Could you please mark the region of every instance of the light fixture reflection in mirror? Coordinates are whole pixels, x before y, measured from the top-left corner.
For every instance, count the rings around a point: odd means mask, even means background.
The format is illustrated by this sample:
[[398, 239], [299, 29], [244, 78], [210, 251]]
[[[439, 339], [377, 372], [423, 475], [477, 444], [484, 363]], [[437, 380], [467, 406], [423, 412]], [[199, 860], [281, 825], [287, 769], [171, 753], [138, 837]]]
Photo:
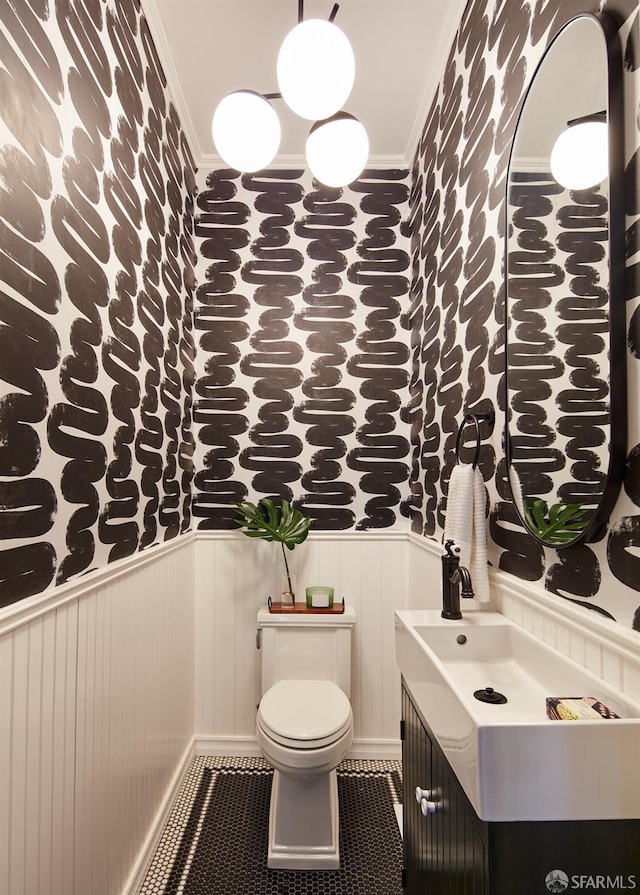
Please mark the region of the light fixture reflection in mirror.
[[355, 80], [355, 58], [348, 38], [333, 22], [316, 19], [310, 19], [301, 22], [289, 32], [280, 49], [277, 61], [277, 78], [280, 91], [285, 102], [300, 117], [313, 121], [328, 118], [341, 108], [350, 95]]
[[551, 171], [556, 181], [565, 188], [575, 190], [588, 189], [602, 182], [608, 175], [609, 162], [608, 153], [608, 127], [606, 121], [592, 121], [574, 122], [560, 134], [553, 147], [550, 158]]
[[224, 97], [215, 110], [212, 122], [212, 135], [217, 150], [222, 159], [233, 169], [245, 172], [253, 172], [266, 168], [273, 160], [280, 146], [281, 130], [278, 116], [268, 100], [262, 95], [250, 90], [238, 90]]
[[340, 112], [326, 120], [317, 122], [310, 131], [306, 146], [306, 155], [309, 168], [316, 179], [325, 185], [331, 187], [341, 187], [353, 182], [361, 173], [367, 162], [369, 150], [369, 143], [365, 128], [354, 116], [344, 112]]

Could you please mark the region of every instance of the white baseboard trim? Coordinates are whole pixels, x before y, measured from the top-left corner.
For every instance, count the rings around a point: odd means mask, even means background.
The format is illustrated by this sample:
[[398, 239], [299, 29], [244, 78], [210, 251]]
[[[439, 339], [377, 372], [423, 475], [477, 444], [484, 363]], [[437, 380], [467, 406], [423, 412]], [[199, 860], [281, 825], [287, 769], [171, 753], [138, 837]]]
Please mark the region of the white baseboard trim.
[[184, 779], [195, 753], [195, 738], [192, 737], [180, 759], [151, 825], [131, 871], [123, 889], [120, 895], [137, 895], [142, 885], [159, 843], [175, 799]]
[[348, 759], [393, 760], [401, 760], [401, 740], [392, 739], [354, 739], [354, 740], [347, 756]]
[[[250, 756], [260, 756], [261, 752], [256, 737], [224, 736], [200, 735], [195, 737], [194, 750], [196, 755], [211, 756], [237, 756], [241, 757]], [[347, 755], [349, 759], [360, 759], [399, 760], [401, 756], [401, 744], [399, 740], [383, 739], [355, 739]]]
[[195, 754], [199, 756], [232, 757], [251, 757], [260, 756], [261, 752], [255, 736], [229, 736], [195, 735]]

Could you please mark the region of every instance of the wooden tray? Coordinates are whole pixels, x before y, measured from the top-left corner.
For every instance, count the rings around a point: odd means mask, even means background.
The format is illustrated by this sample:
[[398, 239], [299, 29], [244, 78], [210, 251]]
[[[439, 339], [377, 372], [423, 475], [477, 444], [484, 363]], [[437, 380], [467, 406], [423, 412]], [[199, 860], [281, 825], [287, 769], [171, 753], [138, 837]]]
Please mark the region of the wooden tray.
[[297, 602], [294, 604], [289, 603], [273, 602], [269, 596], [268, 601], [268, 608], [271, 613], [283, 614], [287, 613], [304, 614], [343, 614], [345, 610], [344, 600], [337, 603], [335, 601], [332, 607], [323, 608], [315, 607], [311, 608], [307, 607], [306, 602]]

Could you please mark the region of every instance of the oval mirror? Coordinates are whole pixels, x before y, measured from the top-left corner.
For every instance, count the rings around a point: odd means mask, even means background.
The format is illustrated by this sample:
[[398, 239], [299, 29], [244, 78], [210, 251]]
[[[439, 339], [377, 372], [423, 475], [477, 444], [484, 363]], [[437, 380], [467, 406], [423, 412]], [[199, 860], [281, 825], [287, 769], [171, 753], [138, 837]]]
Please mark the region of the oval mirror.
[[506, 450], [509, 481], [517, 510], [527, 529], [546, 545], [559, 547], [600, 538], [623, 479], [626, 441], [624, 254], [622, 87], [622, 65], [617, 28], [606, 15], [583, 14], [568, 22], [549, 44], [526, 93], [512, 147], [507, 180], [506, 211]]

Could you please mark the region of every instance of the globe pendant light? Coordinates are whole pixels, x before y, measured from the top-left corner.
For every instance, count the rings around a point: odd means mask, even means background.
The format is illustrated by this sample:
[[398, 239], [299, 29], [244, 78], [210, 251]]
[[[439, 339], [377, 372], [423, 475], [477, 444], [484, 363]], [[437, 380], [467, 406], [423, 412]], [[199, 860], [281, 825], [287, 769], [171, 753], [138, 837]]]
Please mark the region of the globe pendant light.
[[576, 190], [586, 189], [597, 185], [608, 176], [608, 127], [606, 121], [596, 121], [592, 120], [573, 123], [560, 134], [553, 147], [550, 158], [551, 173], [557, 182], [566, 188]]
[[243, 172], [255, 172], [268, 166], [273, 160], [279, 148], [281, 136], [280, 122], [274, 109], [266, 98], [256, 92], [248, 90], [237, 90], [225, 96], [218, 105], [214, 113], [212, 123], [212, 135], [218, 153], [230, 168]]
[[281, 94], [288, 106], [299, 116], [313, 121], [328, 118], [340, 109], [351, 93], [355, 76], [355, 59], [349, 40], [343, 32], [331, 21], [310, 19], [301, 22], [289, 32], [282, 45], [277, 59], [277, 78]]
[[367, 162], [369, 150], [369, 142], [365, 128], [352, 114], [339, 112], [328, 119], [316, 122], [309, 134], [306, 145], [307, 162], [312, 173], [317, 180], [329, 187], [341, 187], [353, 182], [361, 173]]

